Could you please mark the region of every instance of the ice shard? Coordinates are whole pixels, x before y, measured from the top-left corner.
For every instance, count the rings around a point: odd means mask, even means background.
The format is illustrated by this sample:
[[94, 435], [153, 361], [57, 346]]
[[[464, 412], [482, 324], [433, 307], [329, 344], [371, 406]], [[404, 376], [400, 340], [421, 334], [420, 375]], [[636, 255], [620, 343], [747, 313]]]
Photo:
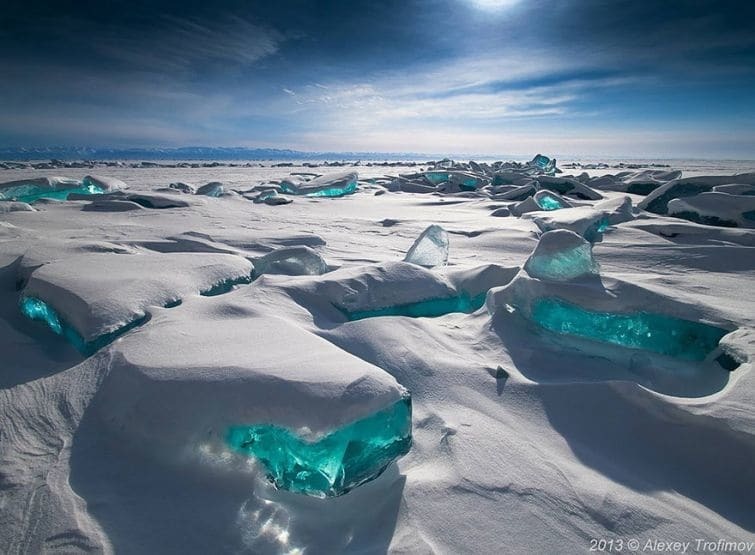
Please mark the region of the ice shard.
[[423, 231], [411, 247], [405, 256], [404, 261], [417, 265], [430, 268], [447, 265], [449, 251], [449, 241], [447, 232], [441, 226], [435, 225], [431, 225]]
[[63, 337], [77, 349], [83, 356], [89, 356], [110, 343], [125, 333], [147, 321], [147, 316], [136, 319], [116, 330], [102, 335], [91, 341], [85, 341], [77, 331], [60, 316], [52, 306], [38, 298], [25, 296], [21, 298], [19, 305], [23, 315], [32, 320], [44, 322], [52, 332]]
[[350, 321], [383, 316], [403, 316], [416, 318], [423, 317], [437, 317], [452, 313], [473, 313], [484, 305], [486, 297], [486, 291], [476, 296], [461, 295], [443, 298], [432, 299], [411, 303], [374, 309], [345, 312], [347, 317]]
[[722, 337], [728, 333], [724, 329], [704, 323], [684, 320], [664, 315], [640, 312], [632, 314], [591, 311], [556, 298], [539, 298], [532, 305], [532, 319], [541, 326], [556, 333], [577, 336], [610, 343], [634, 349], [641, 349], [690, 361], [702, 361], [716, 348]]
[[281, 182], [280, 189], [284, 193], [314, 197], [338, 197], [354, 193], [357, 189], [358, 185], [358, 174], [355, 172], [343, 172], [341, 173], [322, 176], [306, 182], [298, 182], [288, 179]]
[[532, 160], [529, 164], [536, 167], [542, 171], [547, 174], [554, 174], [556, 167], [556, 160], [548, 158], [548, 157], [541, 154], [537, 154]]
[[407, 394], [400, 400], [380, 411], [313, 440], [305, 439], [288, 429], [272, 425], [243, 425], [231, 427], [227, 434], [227, 442], [233, 449], [256, 458], [264, 468], [268, 479], [278, 488], [317, 497], [328, 497], [342, 495], [354, 488], [377, 477], [395, 460], [408, 452], [412, 444], [411, 427], [411, 397]]
[[532, 277], [548, 281], [567, 281], [598, 273], [599, 267], [593, 256], [591, 244], [576, 233], [566, 230], [555, 230], [543, 233], [537, 246], [524, 265], [525, 271]]
[[200, 195], [208, 196], [217, 198], [221, 196], [225, 193], [225, 189], [223, 184], [219, 182], [211, 182], [202, 186], [197, 189], [195, 194]]
[[572, 206], [567, 202], [556, 194], [546, 191], [540, 190], [533, 196], [534, 200], [541, 209], [547, 211], [556, 210]]
[[311, 248], [303, 245], [292, 247], [284, 247], [271, 252], [259, 258], [254, 261], [254, 277], [264, 274], [297, 275], [320, 275], [329, 271], [329, 267], [323, 258]]

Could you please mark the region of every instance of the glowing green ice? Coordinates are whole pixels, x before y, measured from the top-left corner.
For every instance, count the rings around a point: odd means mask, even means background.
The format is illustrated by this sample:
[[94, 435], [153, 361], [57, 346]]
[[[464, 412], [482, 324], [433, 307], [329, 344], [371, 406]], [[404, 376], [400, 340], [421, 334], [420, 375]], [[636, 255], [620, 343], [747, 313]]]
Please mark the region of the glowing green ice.
[[466, 313], [474, 312], [484, 305], [486, 297], [486, 292], [473, 297], [463, 295], [445, 298], [427, 300], [418, 302], [361, 311], [345, 312], [350, 321], [383, 316], [429, 317], [436, 317], [455, 312]]
[[548, 195], [544, 195], [539, 198], [534, 199], [541, 209], [548, 211], [557, 210], [563, 208], [562, 203], [556, 198], [552, 196]]
[[81, 187], [56, 190], [52, 190], [34, 185], [23, 185], [7, 188], [0, 192], [0, 200], [13, 200], [26, 203], [31, 204], [43, 198], [47, 199], [66, 200], [69, 194], [73, 193], [89, 195], [100, 194], [104, 193], [104, 189], [91, 184], [79, 186]]
[[144, 323], [147, 319], [146, 315], [130, 322], [126, 325], [112, 332], [104, 334], [89, 342], [85, 341], [79, 333], [58, 314], [52, 306], [38, 298], [25, 296], [20, 299], [20, 310], [28, 319], [44, 322], [54, 333], [63, 337], [67, 340], [84, 356], [88, 356], [110, 343], [128, 331]]
[[305, 194], [309, 197], [338, 197], [354, 193], [357, 189], [357, 181], [352, 181], [343, 187], [332, 187]]
[[362, 484], [379, 476], [391, 462], [407, 453], [411, 446], [411, 398], [407, 394], [403, 399], [374, 414], [338, 429], [314, 441], [302, 439], [289, 430], [272, 425], [246, 425], [230, 427], [227, 434], [227, 442], [234, 449], [254, 457], [264, 466], [268, 478], [278, 488], [318, 497], [335, 496], [341, 495]]
[[711, 325], [658, 314], [640, 312], [631, 314], [590, 311], [556, 298], [541, 298], [534, 302], [532, 308], [532, 317], [537, 324], [549, 330], [557, 333], [583, 337], [635, 349], [641, 349], [686, 360], [701, 361], [716, 348], [721, 338], [729, 332], [725, 330]]
[[304, 194], [304, 196], [311, 197], [338, 197], [355, 193], [358, 187], [357, 181], [354, 180], [349, 182], [343, 186], [335, 186], [325, 188], [307, 193], [305, 186], [300, 190], [285, 183], [281, 183], [280, 188], [283, 193], [298, 195]]
[[438, 171], [429, 171], [424, 173], [425, 177], [434, 184], [438, 184], [446, 182], [450, 179], [450, 173], [446, 172]]

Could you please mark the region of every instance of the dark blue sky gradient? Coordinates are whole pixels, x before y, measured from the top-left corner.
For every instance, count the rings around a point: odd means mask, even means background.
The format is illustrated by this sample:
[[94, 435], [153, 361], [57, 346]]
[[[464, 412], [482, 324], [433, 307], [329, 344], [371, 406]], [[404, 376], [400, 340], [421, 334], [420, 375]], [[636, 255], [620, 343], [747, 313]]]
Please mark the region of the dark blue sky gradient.
[[442, 0], [411, 1], [216, 1], [42, 2], [9, 0], [0, 12], [0, 146], [257, 146], [316, 150], [444, 152], [487, 154], [524, 154], [541, 151], [564, 154], [665, 157], [755, 158], [755, 2], [710, 1]]

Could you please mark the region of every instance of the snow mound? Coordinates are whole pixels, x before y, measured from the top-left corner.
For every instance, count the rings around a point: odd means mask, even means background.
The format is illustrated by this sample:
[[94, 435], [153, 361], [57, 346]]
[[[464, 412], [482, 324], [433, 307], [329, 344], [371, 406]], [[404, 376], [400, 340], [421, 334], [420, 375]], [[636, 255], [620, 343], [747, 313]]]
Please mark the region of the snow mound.
[[603, 211], [587, 206], [580, 206], [549, 212], [535, 212], [524, 214], [523, 218], [532, 220], [542, 232], [552, 231], [558, 229], [563, 229], [575, 232], [591, 242], [600, 241], [603, 233], [610, 226], [608, 215]]
[[668, 204], [667, 209], [668, 215], [683, 218], [700, 224], [729, 227], [755, 228], [755, 196], [735, 195], [716, 191], [706, 192], [691, 197], [672, 199]]
[[[147, 326], [137, 329], [113, 346], [111, 369], [100, 391], [99, 410], [104, 422], [132, 447], [171, 461], [181, 460], [188, 452], [196, 454], [209, 444], [214, 450], [225, 447], [229, 429], [235, 426], [272, 425], [286, 429], [308, 441], [314, 441], [326, 434], [392, 406], [406, 397], [407, 391], [389, 374], [283, 319], [257, 312], [243, 295], [224, 302], [196, 302], [157, 314]], [[250, 357], [249, 345], [259, 346]]]
[[637, 206], [641, 209], [658, 214], [666, 214], [669, 201], [674, 199], [688, 197], [711, 191], [713, 187], [730, 184], [755, 185], [755, 173], [747, 173], [731, 176], [706, 176], [675, 179], [656, 189]]

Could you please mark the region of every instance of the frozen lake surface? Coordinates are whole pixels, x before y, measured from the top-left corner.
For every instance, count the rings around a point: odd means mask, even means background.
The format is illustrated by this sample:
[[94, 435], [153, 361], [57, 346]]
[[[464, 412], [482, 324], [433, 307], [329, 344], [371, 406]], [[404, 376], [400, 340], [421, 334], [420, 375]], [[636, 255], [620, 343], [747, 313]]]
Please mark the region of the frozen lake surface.
[[[429, 166], [143, 168], [115, 167], [0, 170], [2, 183], [57, 175], [78, 181], [93, 173], [105, 193], [32, 203], [0, 202], [0, 476], [0, 543], [6, 553], [70, 552], [161, 553], [586, 553], [594, 539], [755, 542], [755, 287], [755, 225], [749, 217], [755, 187], [755, 163], [730, 161], [647, 161], [648, 168], [567, 169], [573, 162], [618, 164], [609, 160], [563, 160], [555, 177], [527, 165], [458, 164], [433, 167], [443, 177], [421, 175]], [[338, 198], [306, 195], [319, 191], [346, 193]], [[304, 174], [326, 175], [312, 185]], [[418, 255], [404, 259], [416, 241]]]

